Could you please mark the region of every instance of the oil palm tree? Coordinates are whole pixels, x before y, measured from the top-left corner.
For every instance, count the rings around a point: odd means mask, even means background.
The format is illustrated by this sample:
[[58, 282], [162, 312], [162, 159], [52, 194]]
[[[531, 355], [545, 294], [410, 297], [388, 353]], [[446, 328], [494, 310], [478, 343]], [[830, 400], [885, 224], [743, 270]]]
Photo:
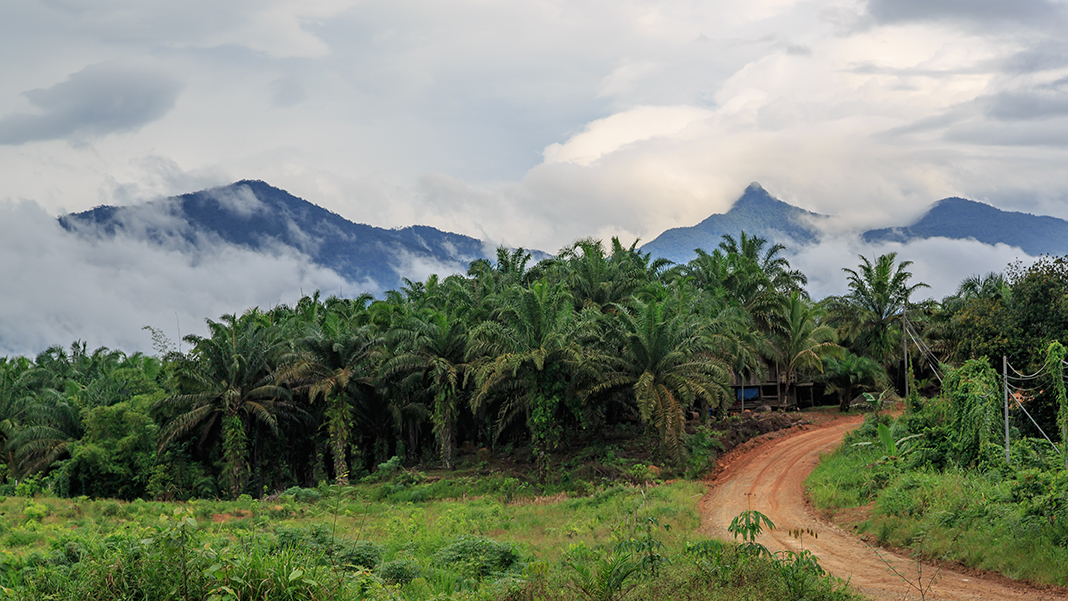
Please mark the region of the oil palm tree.
[[614, 336], [619, 353], [604, 354], [598, 358], [602, 366], [598, 384], [588, 391], [590, 396], [620, 389], [631, 389], [642, 420], [655, 428], [665, 451], [675, 461], [681, 460], [683, 453], [682, 444], [686, 409], [692, 406], [718, 406], [730, 395], [728, 362], [722, 359], [705, 322], [688, 311], [674, 310], [670, 300], [655, 300], [648, 302], [633, 300], [629, 306], [619, 306]]
[[220, 321], [206, 320], [211, 336], [188, 335], [184, 339], [194, 347], [180, 365], [178, 375], [185, 392], [164, 398], [154, 405], [157, 410], [177, 409], [178, 413], [164, 425], [159, 441], [160, 450], [179, 439], [196, 433], [202, 446], [221, 441], [225, 480], [234, 498], [240, 494], [248, 474], [249, 432], [254, 425], [261, 424], [277, 435], [279, 419], [299, 415], [301, 411], [292, 403], [290, 390], [276, 383], [273, 370], [280, 343], [275, 330], [260, 322], [257, 312], [250, 312], [239, 318], [231, 314], [223, 315]]
[[863, 256], [857, 270], [842, 268], [848, 275], [849, 291], [838, 308], [845, 309], [845, 314], [837, 316], [847, 338], [853, 339], [853, 349], [871, 357], [885, 365], [891, 360], [901, 336], [901, 319], [910, 297], [917, 289], [930, 287], [922, 282], [910, 284], [911, 272], [907, 271], [912, 261], [896, 262], [896, 253], [888, 253], [880, 256], [873, 261]]
[[467, 357], [469, 344], [468, 325], [464, 318], [433, 309], [410, 317], [387, 335], [390, 345], [397, 353], [383, 365], [382, 372], [385, 377], [400, 377], [408, 389], [417, 388], [428, 390], [433, 394], [431, 416], [434, 432], [438, 440], [441, 459], [446, 469], [452, 469], [456, 422], [468, 366]]
[[369, 324], [349, 329], [341, 316], [335, 313], [328, 313], [317, 328], [297, 343], [296, 350], [285, 358], [278, 373], [277, 381], [293, 386], [294, 390], [306, 393], [311, 404], [321, 399], [326, 405], [325, 416], [336, 482], [341, 485], [348, 485], [350, 472], [348, 459], [350, 435], [354, 424], [354, 406], [357, 397], [362, 394], [373, 394], [377, 366], [381, 359], [383, 340]]
[[885, 385], [888, 378], [880, 364], [868, 357], [862, 356], [847, 352], [839, 357], [828, 355], [823, 358], [823, 374], [819, 378], [827, 384], [828, 391], [839, 394], [840, 411], [845, 412], [849, 410], [849, 405], [856, 394], [862, 391], [873, 390]]
[[719, 246], [727, 255], [738, 255], [756, 264], [765, 275], [773, 288], [785, 294], [795, 291], [801, 292], [804, 297], [803, 287], [807, 282], [807, 278], [801, 271], [792, 269], [787, 259], [780, 254], [787, 249], [783, 244], [777, 244], [767, 247], [767, 240], [758, 236], [751, 236], [742, 231], [737, 241], [730, 235], [724, 235]]
[[568, 289], [561, 285], [551, 286], [543, 279], [531, 285], [529, 289], [514, 287], [509, 290], [494, 320], [482, 322], [472, 330], [468, 359], [475, 378], [476, 389], [471, 400], [472, 409], [478, 413], [492, 402], [499, 401], [496, 430], [498, 435], [505, 426], [523, 418], [530, 434], [540, 468], [544, 469], [548, 451], [556, 446], [555, 415], [562, 391], [551, 388], [553, 384], [560, 381], [558, 371], [568, 372], [581, 363], [581, 349], [574, 337], [578, 321]]
[[792, 386], [801, 370], [823, 371], [822, 357], [829, 355], [840, 356], [843, 350], [836, 342], [836, 335], [834, 330], [828, 326], [818, 323], [816, 307], [803, 298], [798, 291], [793, 291], [785, 300], [780, 322], [781, 326], [777, 335], [772, 338], [777, 362], [785, 368], [787, 400], [791, 398]]

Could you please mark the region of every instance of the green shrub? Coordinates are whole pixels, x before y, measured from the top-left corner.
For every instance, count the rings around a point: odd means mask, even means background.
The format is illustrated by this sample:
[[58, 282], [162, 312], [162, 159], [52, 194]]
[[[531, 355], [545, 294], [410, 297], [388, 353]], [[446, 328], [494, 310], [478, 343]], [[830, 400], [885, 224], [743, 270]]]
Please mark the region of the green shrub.
[[329, 527], [324, 524], [316, 524], [306, 527], [298, 527], [280, 526], [275, 529], [278, 547], [284, 550], [293, 549], [324, 555], [332, 554], [336, 547], [336, 543]]
[[521, 557], [511, 544], [498, 542], [488, 538], [468, 535], [460, 535], [450, 544], [440, 549], [436, 555], [437, 562], [442, 565], [452, 567], [471, 577], [482, 579], [488, 576], [505, 572], [519, 567]]
[[42, 504], [30, 501], [23, 510], [23, 514], [27, 519], [39, 521], [50, 515], [50, 511], [48, 507]]
[[112, 517], [118, 515], [122, 509], [119, 503], [112, 501], [107, 501], [99, 505], [100, 513], [105, 516]]
[[31, 545], [42, 539], [42, 535], [38, 533], [25, 530], [21, 528], [17, 528], [8, 532], [3, 539], [3, 547], [22, 547]]
[[320, 500], [323, 494], [318, 489], [295, 487], [291, 487], [283, 492], [283, 496], [292, 496], [295, 501], [306, 503], [314, 503]]
[[384, 563], [376, 569], [376, 574], [383, 580], [391, 584], [398, 585], [402, 585], [407, 584], [419, 576], [421, 572], [420, 567], [414, 560], [406, 558], [401, 558]]
[[336, 554], [337, 563], [346, 567], [351, 566], [357, 568], [364, 568], [368, 570], [374, 570], [381, 560], [382, 554], [382, 550], [380, 546], [370, 541], [356, 541], [355, 543], [342, 547]]

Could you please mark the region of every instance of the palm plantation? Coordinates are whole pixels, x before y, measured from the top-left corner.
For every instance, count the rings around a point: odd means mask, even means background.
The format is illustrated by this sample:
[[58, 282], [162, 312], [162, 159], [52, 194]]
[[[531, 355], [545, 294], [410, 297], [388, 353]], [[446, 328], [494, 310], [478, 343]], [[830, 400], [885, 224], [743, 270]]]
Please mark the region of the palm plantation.
[[[684, 265], [669, 265], [617, 240], [582, 239], [536, 264], [528, 251], [499, 249], [495, 261], [474, 260], [465, 275], [431, 276], [374, 299], [305, 296], [297, 304], [207, 320], [208, 335], [185, 337], [182, 352], [158, 330], [150, 329], [160, 356], [148, 357], [86, 346], [52, 347], [33, 359], [7, 359], [0, 374], [0, 446], [9, 479], [44, 474], [73, 495], [105, 490], [128, 497], [261, 494], [330, 480], [342, 484], [373, 476], [383, 463], [455, 469], [466, 461], [456, 453], [478, 448], [537, 465], [542, 478], [581, 441], [615, 430], [648, 442], [649, 461], [676, 467], [687, 459], [687, 439], [710, 420], [726, 418], [739, 380], [782, 374], [787, 404], [795, 403], [798, 382], [821, 382], [846, 405], [858, 392], [885, 387], [882, 365], [892, 361], [900, 343], [902, 310], [922, 284], [912, 282], [907, 263], [891, 255], [860, 259], [859, 268], [845, 270], [849, 294], [814, 304], [805, 293], [806, 276], [790, 266], [784, 247], [742, 232]], [[948, 313], [981, 302], [1010, 306], [1018, 280], [990, 276], [962, 286], [960, 300], [941, 313], [924, 304], [909, 315], [939, 348], [950, 348], [963, 319]], [[140, 479], [127, 476], [139, 468], [153, 473]], [[124, 467], [107, 472], [107, 463]]]

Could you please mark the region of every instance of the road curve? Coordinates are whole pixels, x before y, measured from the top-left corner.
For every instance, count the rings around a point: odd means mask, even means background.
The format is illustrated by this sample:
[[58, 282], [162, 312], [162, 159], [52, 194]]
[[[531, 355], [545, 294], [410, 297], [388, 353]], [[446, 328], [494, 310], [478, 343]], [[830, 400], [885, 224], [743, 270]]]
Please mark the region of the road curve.
[[[881, 550], [876, 551], [854, 536], [832, 524], [822, 521], [808, 510], [802, 483], [818, 462], [820, 454], [829, 452], [837, 446], [846, 432], [862, 423], [861, 416], [852, 416], [817, 427], [807, 426], [789, 435], [768, 441], [734, 458], [729, 458], [701, 501], [702, 531], [717, 538], [732, 539], [726, 528], [734, 517], [750, 507], [767, 515], [776, 524], [776, 530], [762, 534], [758, 541], [773, 551], [802, 549], [801, 543], [788, 535], [790, 530], [809, 529], [816, 531], [819, 538], [804, 536], [804, 547], [814, 553], [826, 571], [849, 581], [856, 591], [879, 601], [921, 599], [921, 595], [904, 579], [892, 573], [887, 562], [913, 582], [917, 582], [917, 564], [912, 559]], [[990, 580], [942, 569], [924, 598], [951, 601], [1013, 601], [1022, 599], [1048, 601], [1068, 599], [1054, 592]], [[920, 581], [926, 586], [937, 568], [924, 564]]]

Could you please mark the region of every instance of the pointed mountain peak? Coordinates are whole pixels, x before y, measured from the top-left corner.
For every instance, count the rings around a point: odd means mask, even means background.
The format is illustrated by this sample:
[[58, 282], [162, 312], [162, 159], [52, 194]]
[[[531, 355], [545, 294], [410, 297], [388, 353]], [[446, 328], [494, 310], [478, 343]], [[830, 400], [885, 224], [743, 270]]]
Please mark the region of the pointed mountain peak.
[[794, 244], [804, 244], [815, 242], [819, 233], [813, 222], [824, 217], [794, 206], [773, 197], [757, 182], [753, 182], [745, 190], [728, 212], [709, 216], [695, 226], [669, 229], [643, 247], [643, 251], [678, 262], [688, 261], [696, 255], [694, 249], [699, 248], [706, 250], [715, 249], [725, 234], [737, 237], [742, 232], [763, 237], [770, 241]]
[[778, 205], [789, 206], [788, 204], [774, 197], [769, 193], [757, 182], [752, 182], [745, 190], [732, 207], [731, 211], [771, 205]]

